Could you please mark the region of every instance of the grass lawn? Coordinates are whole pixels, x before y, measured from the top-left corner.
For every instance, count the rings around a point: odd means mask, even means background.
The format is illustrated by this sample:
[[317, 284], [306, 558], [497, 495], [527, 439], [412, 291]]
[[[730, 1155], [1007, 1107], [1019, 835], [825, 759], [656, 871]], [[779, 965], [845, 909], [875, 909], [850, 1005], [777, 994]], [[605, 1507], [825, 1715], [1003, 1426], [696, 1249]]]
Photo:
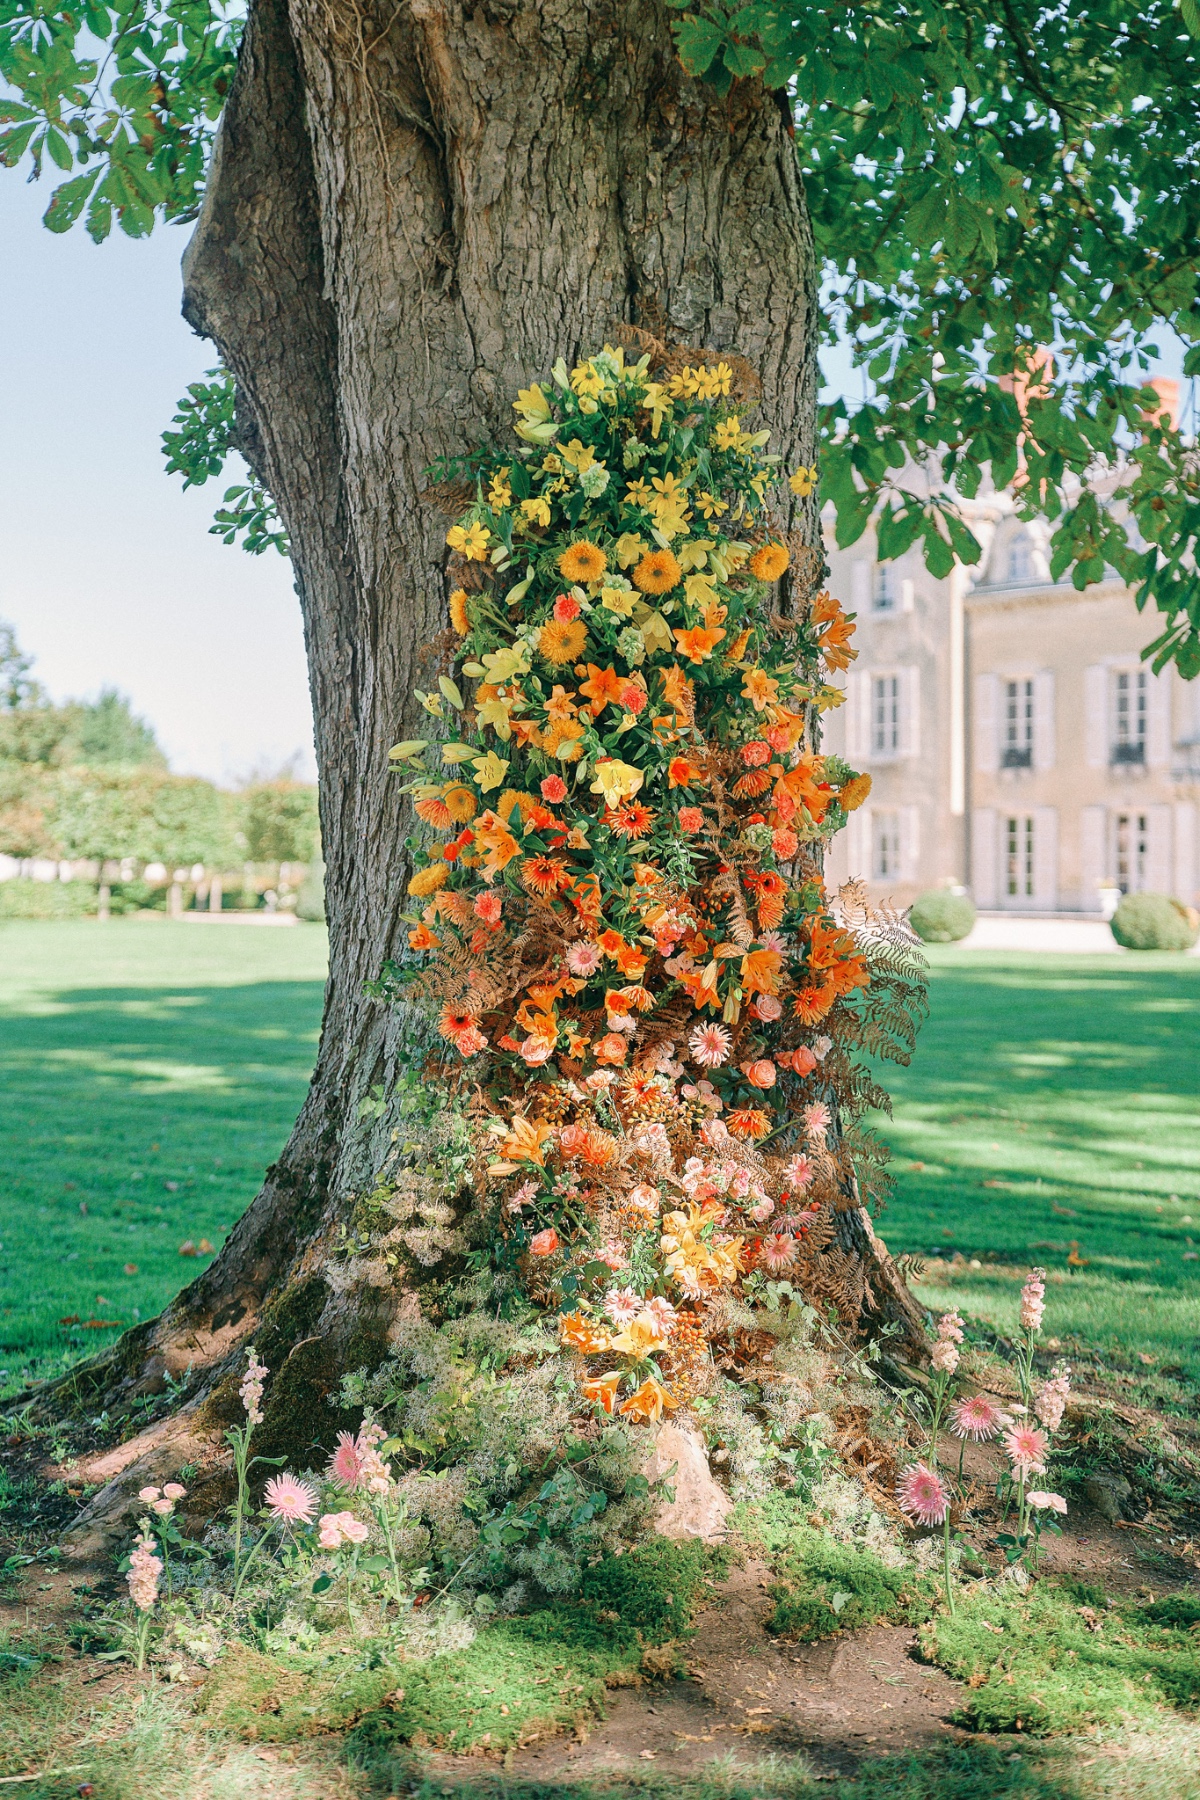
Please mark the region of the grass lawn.
[[[316, 1049], [326, 962], [325, 930], [309, 925], [275, 930], [236, 925], [209, 927], [135, 918], [108, 922], [0, 924], [0, 1369], [9, 1373], [0, 1390], [21, 1385], [23, 1370], [48, 1371], [113, 1340], [121, 1328], [160, 1309], [203, 1264], [178, 1252], [186, 1241], [219, 1244], [258, 1190], [264, 1169], [281, 1150], [302, 1100]], [[120, 1321], [107, 1329], [87, 1328], [90, 1319]]]
[[896, 1155], [897, 1190], [879, 1225], [892, 1251], [939, 1257], [917, 1291], [931, 1308], [953, 1304], [1007, 1329], [1016, 1323], [1019, 1267], [1041, 1262], [1051, 1271], [1046, 1330], [1178, 1364], [1200, 1379], [1200, 959], [1156, 954], [1085, 956], [972, 952], [931, 946], [930, 1013], [909, 1069], [884, 1071], [895, 1098], [895, 1118], [881, 1126]]

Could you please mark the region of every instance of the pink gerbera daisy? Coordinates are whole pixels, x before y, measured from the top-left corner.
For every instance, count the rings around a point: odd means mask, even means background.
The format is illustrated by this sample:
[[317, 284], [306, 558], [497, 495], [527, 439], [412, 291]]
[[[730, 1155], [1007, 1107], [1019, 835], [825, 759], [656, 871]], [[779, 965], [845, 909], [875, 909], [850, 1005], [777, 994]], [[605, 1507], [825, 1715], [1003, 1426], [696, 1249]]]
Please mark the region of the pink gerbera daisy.
[[1016, 1424], [1005, 1433], [1004, 1446], [1019, 1477], [1024, 1480], [1030, 1473], [1045, 1472], [1048, 1440], [1043, 1432], [1030, 1425]]
[[772, 1273], [778, 1273], [790, 1266], [795, 1261], [795, 1249], [794, 1240], [789, 1236], [781, 1234], [763, 1239], [760, 1251], [760, 1260], [763, 1267]]
[[641, 1299], [632, 1288], [628, 1287], [610, 1290], [605, 1298], [604, 1309], [610, 1320], [618, 1326], [628, 1325], [642, 1310]]
[[946, 1516], [949, 1504], [948, 1490], [936, 1472], [923, 1461], [905, 1470], [898, 1485], [897, 1496], [901, 1509], [916, 1522], [926, 1526], [941, 1524]]
[[832, 1116], [828, 1107], [817, 1101], [804, 1109], [803, 1117], [808, 1134], [815, 1139], [823, 1140], [828, 1130]]
[[951, 1430], [959, 1437], [977, 1442], [988, 1441], [998, 1434], [1006, 1418], [999, 1406], [985, 1395], [977, 1394], [959, 1401], [954, 1409]]
[[799, 1153], [791, 1159], [784, 1170], [784, 1176], [790, 1191], [794, 1193], [803, 1193], [813, 1180], [814, 1170], [808, 1157]]
[[589, 941], [582, 941], [571, 945], [567, 953], [567, 965], [575, 976], [585, 977], [595, 972], [600, 967], [601, 957], [598, 947]]
[[278, 1522], [309, 1524], [315, 1515], [318, 1497], [315, 1489], [309, 1484], [289, 1474], [285, 1473], [267, 1480], [264, 1497], [271, 1514]]
[[328, 1472], [330, 1478], [348, 1490], [353, 1490], [358, 1484], [364, 1468], [364, 1461], [358, 1440], [350, 1432], [338, 1432], [337, 1443], [330, 1461]]
[[677, 1316], [676, 1308], [665, 1297], [657, 1296], [647, 1301], [644, 1310], [650, 1314], [660, 1335], [665, 1339], [670, 1338]]
[[688, 1039], [692, 1060], [704, 1067], [718, 1067], [728, 1060], [732, 1040], [729, 1031], [723, 1026], [716, 1023], [694, 1027]]

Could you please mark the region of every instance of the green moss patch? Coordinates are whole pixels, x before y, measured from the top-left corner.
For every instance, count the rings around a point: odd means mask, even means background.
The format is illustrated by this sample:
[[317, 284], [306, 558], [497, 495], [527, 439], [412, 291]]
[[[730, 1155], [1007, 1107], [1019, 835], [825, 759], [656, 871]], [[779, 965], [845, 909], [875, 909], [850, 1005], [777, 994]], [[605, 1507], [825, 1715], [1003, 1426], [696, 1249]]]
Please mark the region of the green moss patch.
[[369, 1668], [347, 1656], [266, 1656], [246, 1646], [234, 1646], [223, 1656], [205, 1683], [198, 1701], [199, 1710], [247, 1741], [279, 1743], [346, 1729], [383, 1703], [400, 1678], [399, 1664]]
[[1163, 1705], [1192, 1708], [1200, 1701], [1200, 1646], [1192, 1629], [1200, 1608], [1188, 1597], [1173, 1597], [1149, 1607], [1092, 1605], [1094, 1595], [1075, 1584], [1046, 1581], [1024, 1592], [992, 1589], [963, 1594], [954, 1617], [940, 1617], [922, 1629], [923, 1653], [969, 1687], [969, 1696], [956, 1718], [978, 1730], [1053, 1734], [1081, 1730], [1095, 1723], [1152, 1723]]
[[915, 1577], [910, 1570], [890, 1568], [872, 1553], [843, 1544], [813, 1529], [793, 1529], [789, 1546], [776, 1559], [776, 1578], [768, 1589], [775, 1606], [766, 1627], [777, 1636], [812, 1641], [830, 1636], [839, 1629], [859, 1629], [881, 1621], [916, 1623], [927, 1617], [934, 1603], [935, 1585], [930, 1579]]

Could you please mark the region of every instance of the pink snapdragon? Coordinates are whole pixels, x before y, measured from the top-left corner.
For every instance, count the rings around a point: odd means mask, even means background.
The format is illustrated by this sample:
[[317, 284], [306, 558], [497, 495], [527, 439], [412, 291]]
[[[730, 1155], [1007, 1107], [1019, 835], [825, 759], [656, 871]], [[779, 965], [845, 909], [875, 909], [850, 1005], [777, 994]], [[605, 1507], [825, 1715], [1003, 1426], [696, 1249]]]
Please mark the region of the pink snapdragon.
[[1045, 1307], [1045, 1269], [1037, 1268], [1030, 1272], [1021, 1291], [1020, 1302], [1020, 1324], [1023, 1329], [1035, 1333], [1041, 1330]]
[[1034, 1403], [1034, 1409], [1039, 1422], [1050, 1432], [1057, 1431], [1061, 1425], [1070, 1392], [1070, 1377], [1067, 1369], [1059, 1369], [1042, 1387]]
[[265, 1377], [268, 1373], [267, 1367], [259, 1361], [255, 1348], [251, 1346], [248, 1351], [248, 1364], [240, 1385], [239, 1394], [247, 1415], [247, 1423], [251, 1427], [262, 1422], [261, 1402]]
[[162, 1560], [154, 1554], [155, 1542], [148, 1532], [143, 1532], [139, 1536], [131, 1553], [126, 1579], [133, 1605], [140, 1611], [147, 1612], [154, 1608], [158, 1595], [158, 1583], [164, 1567]]

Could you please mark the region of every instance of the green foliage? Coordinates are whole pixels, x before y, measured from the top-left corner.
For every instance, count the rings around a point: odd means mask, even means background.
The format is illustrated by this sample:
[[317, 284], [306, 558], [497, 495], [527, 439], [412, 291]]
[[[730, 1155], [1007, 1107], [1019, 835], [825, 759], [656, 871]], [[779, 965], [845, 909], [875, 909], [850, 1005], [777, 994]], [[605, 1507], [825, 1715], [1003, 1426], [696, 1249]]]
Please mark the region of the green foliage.
[[324, 923], [326, 919], [325, 892], [325, 865], [319, 854], [309, 860], [307, 872], [297, 894], [296, 913], [299, 918], [308, 922]]
[[869, 1552], [837, 1541], [821, 1531], [796, 1529], [789, 1547], [778, 1559], [776, 1577], [768, 1590], [774, 1605], [767, 1628], [781, 1637], [812, 1641], [827, 1637], [840, 1629], [858, 1629], [877, 1622], [915, 1622], [927, 1616], [935, 1597], [936, 1583], [917, 1580], [907, 1568], [889, 1566]]
[[[1200, 374], [1200, 323], [1194, 243], [1200, 214], [1197, 8], [1167, 0], [1083, 0], [1069, 7], [918, 0], [901, 10], [874, 0], [853, 7], [673, 2], [686, 10], [676, 29], [684, 65], [721, 89], [753, 76], [794, 95], [798, 151], [824, 268], [830, 330], [848, 340], [877, 395], [855, 410], [839, 399], [822, 410], [821, 496], [836, 505], [838, 544], [854, 543], [877, 513], [881, 559], [919, 543], [935, 577], [980, 554], [955, 502], [977, 492], [986, 469], [998, 488], [1012, 483], [1020, 512], [1057, 520], [1051, 569], [1084, 587], [1113, 565], [1167, 621], [1148, 653], [1200, 673], [1200, 476], [1179, 431], [1148, 420], [1146, 333], [1167, 324], [1186, 341], [1185, 374]], [[928, 484], [900, 476], [910, 463], [927, 472]]]
[[[184, 487], [199, 486], [222, 473], [231, 452], [236, 448], [236, 389], [233, 376], [221, 367], [208, 371], [206, 379], [190, 385], [172, 421], [180, 429], [163, 433], [162, 446], [168, 472], [182, 475]], [[228, 487], [209, 531], [231, 546], [241, 534], [245, 551], [258, 555], [271, 546], [285, 556], [290, 552], [287, 536], [279, 527], [278, 513], [271, 497], [252, 473], [247, 483]]]
[[243, 790], [239, 806], [241, 828], [246, 840], [246, 855], [253, 862], [310, 862], [319, 842], [319, 826], [316, 788], [287, 778], [253, 783]]
[[20, 650], [13, 625], [0, 619], [0, 712], [8, 712], [38, 703], [43, 697], [40, 685], [28, 675], [33, 659]]
[[11, 880], [0, 884], [0, 919], [41, 921], [79, 919], [95, 914], [97, 907], [97, 889], [92, 883], [81, 881], [55, 881]]
[[1111, 921], [1112, 935], [1121, 946], [1132, 950], [1187, 951], [1194, 945], [1198, 936], [1196, 924], [1185, 907], [1168, 895], [1150, 893], [1124, 895]]
[[0, 760], [42, 764], [48, 767], [166, 766], [166, 760], [151, 725], [134, 714], [129, 700], [114, 689], [104, 688], [95, 701], [70, 701], [58, 707], [45, 702], [35, 683], [28, 683], [18, 704], [0, 710]]
[[1156, 1722], [1164, 1705], [1193, 1707], [1200, 1698], [1200, 1653], [1190, 1622], [1119, 1602], [1100, 1609], [1081, 1597], [1072, 1583], [1045, 1580], [1023, 1593], [1005, 1583], [963, 1594], [954, 1618], [941, 1617], [921, 1629], [922, 1652], [970, 1687], [958, 1715], [960, 1722], [988, 1732], [1021, 1730], [1037, 1734], [1064, 1733], [1119, 1720]]
[[909, 924], [924, 942], [953, 943], [967, 936], [975, 924], [977, 910], [969, 896], [939, 889], [924, 892], [914, 901], [909, 913]]

